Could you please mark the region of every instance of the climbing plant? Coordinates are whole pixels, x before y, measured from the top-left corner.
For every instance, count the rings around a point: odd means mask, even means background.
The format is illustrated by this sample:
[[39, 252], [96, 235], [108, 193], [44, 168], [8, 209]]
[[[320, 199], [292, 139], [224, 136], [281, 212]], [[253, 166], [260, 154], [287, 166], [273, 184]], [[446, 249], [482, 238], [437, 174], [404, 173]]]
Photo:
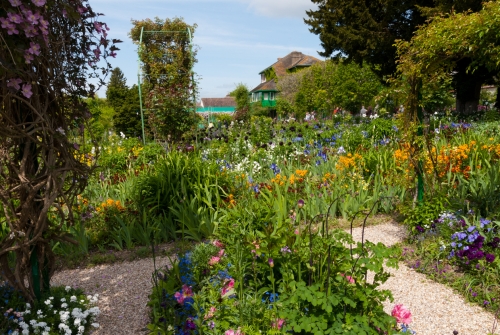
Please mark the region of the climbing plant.
[[191, 43], [192, 35], [196, 29], [196, 25], [189, 25], [180, 18], [169, 19], [163, 20], [156, 17], [154, 21], [150, 19], [142, 20], [132, 20], [133, 27], [129, 35], [139, 47], [139, 58], [141, 62], [142, 70], [141, 88], [145, 104], [148, 121], [155, 138], [175, 140], [179, 140], [184, 132], [188, 131], [196, 122], [195, 107], [195, 98], [197, 87], [193, 71], [193, 67], [196, 62], [196, 52]]
[[91, 158], [74, 139], [84, 133], [87, 122], [91, 116], [83, 98], [91, 97], [103, 82], [103, 77], [111, 67], [106, 58], [116, 56], [118, 40], [108, 40], [108, 27], [90, 7], [87, 0], [1, 0], [0, 5], [0, 100], [0, 220], [6, 233], [0, 237], [0, 267], [3, 279], [22, 293], [31, 302], [48, 288], [53, 268], [52, 246], [55, 241], [71, 241], [65, 234], [63, 228], [72, 225], [74, 199], [85, 187], [91, 168], [86, 162], [91, 162]]

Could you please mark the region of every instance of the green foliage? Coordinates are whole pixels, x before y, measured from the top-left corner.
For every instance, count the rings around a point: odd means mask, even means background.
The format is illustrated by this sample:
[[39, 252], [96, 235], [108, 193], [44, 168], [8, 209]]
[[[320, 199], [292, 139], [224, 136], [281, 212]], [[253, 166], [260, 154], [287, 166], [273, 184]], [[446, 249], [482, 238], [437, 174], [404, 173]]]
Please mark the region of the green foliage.
[[241, 110], [245, 108], [249, 108], [250, 106], [250, 95], [248, 87], [244, 84], [243, 83], [239, 83], [233, 91], [228, 94], [233, 97], [236, 101], [236, 110]]
[[[196, 104], [195, 98], [197, 87], [193, 71], [193, 67], [196, 62], [196, 51], [193, 47], [190, 40], [194, 33], [196, 25], [188, 25], [180, 18], [162, 20], [156, 17], [154, 21], [150, 19], [132, 21], [134, 26], [129, 34], [135, 44], [139, 45], [139, 57], [142, 63], [142, 71], [144, 75], [142, 88], [144, 104], [148, 111], [148, 123], [155, 138], [177, 141], [181, 139], [182, 134], [190, 130], [197, 122], [195, 110]], [[142, 35], [142, 44], [141, 42], [141, 28], [147, 32]], [[163, 33], [149, 33], [152, 31], [160, 31]]]
[[110, 106], [108, 104], [106, 100], [101, 98], [95, 97], [95, 98], [86, 99], [86, 103], [92, 116], [90, 120], [90, 130], [95, 137], [101, 139], [106, 139], [109, 133], [114, 127], [113, 121], [115, 116], [115, 110]]
[[277, 108], [281, 114], [295, 112], [297, 119], [302, 119], [307, 111], [313, 111], [331, 113], [336, 107], [340, 106], [344, 109], [353, 112], [358, 112], [362, 105], [368, 106], [383, 87], [380, 81], [367, 66], [359, 66], [353, 63], [340, 62], [338, 64], [330, 60], [316, 64], [300, 72], [286, 75], [278, 81], [278, 87], [286, 92], [280, 92]]
[[418, 226], [424, 229], [429, 229], [433, 222], [446, 208], [447, 203], [446, 199], [440, 198], [435, 198], [430, 201], [426, 201], [420, 204], [416, 204], [413, 208], [413, 204], [411, 204], [404, 206], [400, 209], [401, 213], [405, 216], [404, 224], [407, 225], [411, 233], [415, 235], [419, 233]]

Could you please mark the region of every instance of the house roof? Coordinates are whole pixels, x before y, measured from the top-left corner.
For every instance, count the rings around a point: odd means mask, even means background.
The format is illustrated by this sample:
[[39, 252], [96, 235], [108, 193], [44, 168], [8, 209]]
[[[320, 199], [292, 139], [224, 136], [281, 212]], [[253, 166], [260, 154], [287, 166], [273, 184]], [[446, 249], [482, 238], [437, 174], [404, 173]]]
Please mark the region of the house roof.
[[268, 69], [272, 67], [278, 77], [285, 75], [287, 70], [289, 70], [299, 66], [310, 66], [318, 62], [322, 61], [312, 56], [306, 55], [298, 51], [294, 51], [282, 58], [278, 58], [277, 62], [276, 62], [259, 73], [260, 75]]
[[273, 78], [273, 80], [267, 81], [260, 84], [252, 90], [249, 92], [251, 93], [259, 91], [278, 91], [276, 87], [276, 82]]
[[234, 98], [229, 96], [227, 96], [223, 98], [202, 98], [201, 101], [201, 106], [204, 107], [236, 107], [236, 102]]

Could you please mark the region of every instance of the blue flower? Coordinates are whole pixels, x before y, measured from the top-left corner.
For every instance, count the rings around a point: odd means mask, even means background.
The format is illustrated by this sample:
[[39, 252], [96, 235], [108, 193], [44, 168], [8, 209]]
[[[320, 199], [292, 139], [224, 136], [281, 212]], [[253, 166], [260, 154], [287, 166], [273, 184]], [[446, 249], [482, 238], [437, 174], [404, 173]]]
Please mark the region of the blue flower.
[[275, 175], [279, 173], [280, 173], [280, 169], [278, 167], [274, 162], [272, 165], [271, 163], [271, 168], [273, 171]]

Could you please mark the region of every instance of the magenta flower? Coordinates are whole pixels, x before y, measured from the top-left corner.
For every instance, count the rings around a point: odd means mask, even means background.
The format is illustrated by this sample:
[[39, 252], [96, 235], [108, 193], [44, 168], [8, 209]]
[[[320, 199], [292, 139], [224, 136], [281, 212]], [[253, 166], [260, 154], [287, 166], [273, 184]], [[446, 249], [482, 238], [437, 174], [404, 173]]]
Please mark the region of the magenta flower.
[[85, 13], [86, 11], [87, 13], [87, 8], [79, 6], [77, 9], [77, 11], [81, 14]]
[[31, 0], [34, 5], [38, 7], [40, 7], [44, 5], [45, 5], [46, 1], [47, 0]]
[[401, 304], [396, 304], [398, 305], [395, 305], [392, 311], [391, 315], [396, 318], [397, 322], [400, 323], [404, 324], [408, 324], [412, 322], [412, 317], [411, 312], [407, 309]]
[[239, 328], [236, 331], [231, 329], [227, 330], [225, 333], [225, 335], [243, 335], [243, 334]]
[[20, 89], [20, 85], [22, 82], [23, 81], [19, 78], [11, 78], [13, 79], [9, 79], [7, 83], [7, 87], [11, 87], [15, 89], [15, 90], [19, 90]]
[[31, 84], [27, 83], [22, 86], [22, 91], [21, 91], [24, 96], [29, 99], [32, 95], [33, 94], [31, 90], [32, 88]]
[[185, 299], [189, 298], [193, 296], [193, 293], [191, 287], [190, 287], [185, 284], [184, 284], [180, 292], [176, 292], [174, 295], [175, 298], [179, 304], [183, 305], [185, 300]]
[[21, 0], [9, 0], [10, 3], [13, 7], [17, 7], [21, 5], [21, 3], [22, 5]]
[[223, 288], [221, 290], [221, 296], [224, 297], [233, 294], [234, 290], [234, 286], [235, 282], [233, 278], [232, 278], [228, 281], [227, 281]]
[[116, 58], [117, 53], [113, 51], [110, 53], [110, 55], [111, 57]]
[[16, 13], [9, 12], [7, 15], [8, 16], [8, 20], [13, 23], [19, 24], [23, 22], [23, 19], [21, 15]]
[[283, 326], [285, 323], [285, 319], [278, 319], [277, 322], [273, 321], [271, 327], [276, 329], [281, 330]]

